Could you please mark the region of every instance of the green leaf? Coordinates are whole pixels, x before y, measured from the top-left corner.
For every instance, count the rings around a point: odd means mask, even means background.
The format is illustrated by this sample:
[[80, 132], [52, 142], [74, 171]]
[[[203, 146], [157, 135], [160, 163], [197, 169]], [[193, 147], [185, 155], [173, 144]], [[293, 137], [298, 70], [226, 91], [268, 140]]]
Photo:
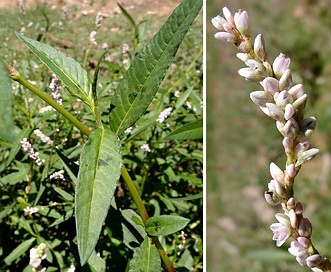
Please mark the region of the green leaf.
[[14, 142], [15, 132], [15, 125], [12, 116], [12, 101], [11, 90], [12, 92], [11, 81], [7, 70], [5, 67], [1, 57], [0, 58], [0, 98], [1, 96], [0, 103], [0, 114], [1, 118], [0, 127], [0, 138], [6, 141], [10, 142]]
[[120, 143], [116, 135], [109, 130], [98, 128], [92, 132], [82, 151], [80, 159], [80, 167], [78, 175], [78, 180], [76, 188], [75, 203], [76, 223], [78, 248], [81, 264], [84, 265], [92, 252], [98, 240], [102, 226], [108, 212], [116, 187], [121, 171], [122, 161]]
[[199, 120], [186, 124], [172, 132], [163, 139], [170, 140], [179, 140], [198, 139], [202, 139], [203, 135], [203, 123], [202, 119], [199, 119]]
[[157, 216], [149, 218], [145, 223], [145, 228], [147, 233], [152, 236], [168, 235], [176, 232], [182, 229], [187, 225], [190, 220], [179, 216], [169, 215], [160, 215], [162, 216]]
[[159, 31], [135, 58], [132, 64], [124, 76], [117, 88], [110, 105], [111, 110], [109, 116], [111, 130], [118, 135], [137, 121], [146, 110], [158, 90], [160, 84], [164, 78], [168, 69], [174, 58], [178, 48], [190, 26], [198, 14], [202, 6], [202, 0], [193, 1], [191, 0], [184, 0], [174, 11]]
[[105, 260], [101, 258], [101, 257], [97, 255], [96, 251], [93, 251], [93, 252], [89, 258], [88, 261], [88, 265], [90, 269], [91, 272], [101, 272], [106, 271], [106, 264]]
[[47, 66], [48, 66], [67, 88], [70, 93], [80, 99], [91, 108], [92, 112], [94, 112], [94, 105], [92, 93], [91, 81], [88, 74], [86, 70], [82, 68], [80, 64], [73, 59], [49, 45], [42, 43], [26, 37], [17, 32], [15, 33], [41, 61]]
[[203, 198], [203, 194], [202, 192], [194, 195], [193, 195], [185, 197], [175, 198], [169, 198], [170, 200], [175, 201], [189, 201], [198, 199], [202, 199]]
[[22, 255], [25, 254], [32, 245], [36, 239], [36, 238], [33, 237], [23, 242], [14, 249], [4, 260], [7, 265], [10, 265], [11, 263]]
[[28, 136], [32, 131], [33, 130], [29, 128], [24, 130], [23, 130], [19, 132], [19, 133], [16, 137], [15, 141], [11, 148], [8, 159], [6, 162], [5, 168], [6, 167], [8, 167], [15, 158], [17, 154], [21, 149], [21, 145], [20, 141], [24, 138], [27, 138]]
[[17, 164], [11, 171], [11, 173], [5, 176], [0, 178], [2, 185], [15, 185], [18, 183], [20, 183], [26, 180], [28, 180], [28, 176], [30, 169], [29, 164], [25, 164], [20, 162], [17, 162]]
[[69, 193], [64, 190], [63, 190], [59, 187], [57, 187], [54, 185], [52, 186], [55, 191], [60, 195], [64, 198], [63, 199], [69, 202], [73, 202], [74, 201], [74, 197]]
[[130, 263], [130, 265], [129, 272], [148, 272], [161, 271], [161, 262], [160, 257], [156, 248], [151, 242], [150, 238], [146, 236], [144, 240], [141, 244], [140, 247], [136, 249], [134, 253], [133, 258]]

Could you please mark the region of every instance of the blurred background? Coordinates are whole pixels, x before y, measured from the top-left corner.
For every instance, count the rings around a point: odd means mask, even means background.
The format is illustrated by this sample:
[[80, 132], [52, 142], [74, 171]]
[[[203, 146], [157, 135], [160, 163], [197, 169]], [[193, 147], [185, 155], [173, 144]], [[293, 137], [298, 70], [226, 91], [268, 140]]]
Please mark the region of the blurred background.
[[270, 63], [282, 52], [291, 58], [291, 67], [294, 83], [303, 83], [309, 98], [306, 110], [306, 116], [316, 116], [317, 126], [312, 138], [312, 146], [320, 149], [320, 154], [312, 161], [304, 165], [296, 179], [295, 192], [296, 201], [302, 202], [304, 209], [304, 216], [309, 218], [313, 225], [313, 243], [320, 253], [331, 257], [331, 201], [330, 197], [331, 135], [331, 2], [327, 0], [314, 1], [304, 0], [269, 0], [265, 1], [255, 0], [246, 1], [240, 0], [225, 1], [207, 0], [206, 4], [207, 22], [207, 102], [207, 177], [206, 181], [207, 193], [207, 271], [254, 271], [275, 272], [312, 271], [299, 265], [294, 257], [288, 253], [289, 241], [279, 249], [275, 246], [269, 226], [276, 221], [274, 215], [280, 207], [270, 207], [265, 203], [263, 193], [267, 188], [267, 184], [270, 180], [269, 168], [270, 162], [274, 162], [283, 169], [285, 164], [285, 157], [282, 146], [282, 137], [276, 129], [274, 122], [261, 112], [249, 98], [249, 92], [262, 89], [258, 83], [247, 82], [237, 74], [238, 69], [246, 66], [234, 55], [238, 52], [234, 45], [217, 40], [212, 36], [216, 31], [209, 21], [212, 17], [222, 13], [222, 7], [227, 6], [233, 13], [239, 9], [248, 11], [250, 22], [249, 32], [253, 39], [259, 33], [263, 33]]

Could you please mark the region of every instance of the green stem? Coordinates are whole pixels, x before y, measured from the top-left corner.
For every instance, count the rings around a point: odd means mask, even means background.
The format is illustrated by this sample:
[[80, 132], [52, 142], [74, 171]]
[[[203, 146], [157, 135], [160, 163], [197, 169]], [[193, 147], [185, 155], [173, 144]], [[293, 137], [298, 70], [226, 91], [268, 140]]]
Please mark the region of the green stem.
[[143, 202], [137, 189], [131, 178], [124, 165], [122, 167], [122, 177], [127, 185], [133, 199], [137, 206], [138, 211], [144, 223], [145, 223], [149, 216], [147, 212]]
[[[122, 168], [122, 177], [127, 185], [133, 199], [137, 206], [138, 211], [144, 223], [146, 222], [149, 217], [143, 202], [137, 189], [130, 176], [125, 167], [124, 165]], [[163, 262], [164, 268], [169, 272], [174, 272], [176, 271], [172, 263], [157, 237], [153, 236], [151, 238], [156, 247]]]
[[55, 109], [71, 122], [84, 134], [88, 136], [90, 135], [91, 131], [78, 120], [70, 113], [56, 102], [52, 98], [41, 91], [33, 85], [27, 80], [16, 70], [12, 67], [5, 63], [6, 68], [9, 72], [10, 77], [14, 80], [18, 82], [25, 87], [34, 93], [38, 96]]

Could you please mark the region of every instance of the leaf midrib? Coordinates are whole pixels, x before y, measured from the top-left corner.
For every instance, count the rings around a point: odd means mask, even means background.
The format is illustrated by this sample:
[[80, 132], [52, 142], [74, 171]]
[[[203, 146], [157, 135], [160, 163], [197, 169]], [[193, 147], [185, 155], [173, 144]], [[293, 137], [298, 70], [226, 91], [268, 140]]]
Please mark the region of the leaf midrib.
[[[135, 103], [139, 96], [137, 94], [136, 98], [134, 98], [133, 102], [125, 114], [123, 119], [121, 121], [116, 131], [116, 135], [118, 135], [120, 130], [121, 130], [123, 124], [127, 119], [127, 117], [131, 111], [133, 107], [132, 105]], [[191, 15], [191, 11], [194, 10], [194, 9], [196, 5], [194, 5], [184, 18], [183, 22], [178, 28], [177, 26], [177, 31], [175, 31], [171, 38], [164, 48], [167, 48], [174, 38], [177, 33], [180, 32], [181, 28], [180, 26], [181, 26], [186, 23], [186, 18], [190, 16]], [[141, 94], [142, 91], [144, 86], [145, 86], [152, 74], [156, 68], [159, 61], [163, 56], [166, 51], [167, 50], [163, 50], [160, 56], [157, 60], [157, 62], [154, 66], [152, 70], [147, 78], [144, 83], [139, 90], [139, 94]], [[198, 1], [195, 3], [198, 4]], [[168, 68], [165, 70], [168, 70], [169, 66]], [[175, 53], [174, 57], [176, 55]]]

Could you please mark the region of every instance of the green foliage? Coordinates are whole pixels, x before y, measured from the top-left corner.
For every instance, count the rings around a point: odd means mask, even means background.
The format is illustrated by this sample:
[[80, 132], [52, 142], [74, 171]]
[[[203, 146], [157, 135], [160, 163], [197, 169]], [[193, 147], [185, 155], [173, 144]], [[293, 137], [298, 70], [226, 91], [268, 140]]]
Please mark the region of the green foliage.
[[164, 78], [169, 67], [173, 61], [178, 48], [186, 33], [202, 7], [202, 1], [184, 1], [174, 12], [160, 30], [135, 58], [118, 87], [111, 102], [111, 111], [109, 117], [110, 128], [118, 135], [135, 123], [146, 110], [158, 90], [160, 84]]
[[[112, 50], [104, 51], [85, 42], [92, 27], [86, 21], [95, 21], [89, 16], [65, 22], [62, 30], [56, 23], [60, 15], [45, 5], [21, 16], [22, 21], [47, 18], [46, 33], [39, 29], [43, 22], [34, 21], [34, 27], [24, 35], [17, 33], [18, 38], [41, 60], [42, 65], [24, 50], [15, 50], [21, 46], [13, 37], [10, 46], [4, 48], [7, 63], [11, 64], [15, 56], [17, 73], [15, 79], [22, 78], [20, 73], [30, 80], [36, 80], [33, 84], [18, 80], [22, 86], [14, 82], [10, 83], [12, 91], [14, 131], [19, 131], [12, 140], [13, 144], [1, 145], [2, 161], [0, 169], [0, 232], [5, 234], [0, 236], [0, 251], [4, 258], [0, 263], [0, 271], [31, 271], [29, 264], [29, 250], [43, 243], [47, 245], [46, 258], [41, 261], [41, 267], [47, 267], [47, 271], [66, 271], [73, 264], [77, 271], [122, 271], [124, 267], [138, 271], [154, 271], [167, 270], [173, 265], [180, 270], [184, 266], [195, 272], [202, 268], [202, 200], [200, 196], [202, 192], [202, 139], [187, 136], [193, 128], [189, 125], [202, 119], [201, 99], [202, 79], [201, 73], [202, 51], [201, 20], [188, 30], [202, 7], [202, 1], [191, 1], [185, 0], [165, 24], [170, 28], [161, 28], [157, 37], [165, 37], [170, 41], [173, 35], [175, 43], [165, 46], [154, 38], [135, 56], [148, 32], [153, 32], [165, 19], [151, 21], [144, 19], [143, 23], [135, 25], [135, 39], [129, 42], [130, 53], [122, 54], [121, 41], [132, 35], [127, 25], [119, 25], [119, 36], [114, 39], [107, 29], [125, 21], [111, 18], [104, 30], [98, 29], [98, 38], [111, 42]], [[110, 119], [118, 108], [124, 106], [114, 97], [129, 96], [135, 93], [120, 87], [125, 81], [144, 98], [142, 104], [132, 104], [119, 124]], [[53, 72], [61, 82], [59, 92], [64, 103], [60, 111], [39, 111], [47, 106], [44, 97], [51, 94], [48, 87]], [[163, 224], [162, 238], [149, 237], [145, 228], [153, 222], [154, 218]], [[159, 217], [160, 213], [186, 219], [185, 224], [165, 224]], [[163, 108], [176, 105], [170, 116], [162, 122], [156, 121]], [[35, 158], [22, 149], [22, 139], [31, 144], [35, 156], [40, 156], [40, 163], [36, 163]], [[186, 135], [185, 139], [177, 137], [169, 141], [164, 137], [184, 127], [180, 132]], [[136, 64], [148, 64], [148, 60], [153, 69], [150, 73]], [[76, 45], [65, 49], [57, 50], [63, 42]], [[184, 252], [187, 259], [196, 260], [188, 266], [182, 261]], [[131, 176], [119, 178], [124, 167]], [[33, 90], [42, 94], [40, 99], [26, 90]], [[147, 143], [151, 151], [140, 148]], [[150, 216], [147, 221], [142, 206]], [[42, 130], [43, 136], [38, 135], [36, 128]], [[69, 112], [76, 120], [68, 118]], [[92, 113], [86, 109], [85, 105], [91, 108]], [[189, 57], [182, 53], [190, 51]], [[130, 123], [131, 132], [126, 130]], [[89, 77], [94, 74], [93, 83]], [[145, 29], [148, 24], [153, 29]], [[150, 260], [147, 267], [145, 260]]]
[[81, 67], [81, 65], [71, 58], [66, 56], [65, 54], [46, 44], [41, 43], [37, 41], [25, 37], [17, 32], [16, 34], [29, 48], [43, 63], [49, 67], [67, 88], [70, 93], [80, 99], [91, 108], [92, 112], [94, 112], [94, 103], [92, 95], [91, 81], [88, 75], [86, 70]]
[[7, 71], [2, 61], [2, 59], [0, 56], [0, 83], [1, 81], [0, 90], [0, 114], [2, 117], [0, 124], [0, 139], [10, 142], [13, 142], [15, 136], [14, 132], [15, 126], [12, 116], [12, 104], [11, 89], [12, 91], [11, 85], [11, 81]]
[[167, 215], [162, 215], [160, 216], [155, 216], [147, 220], [145, 224], [146, 231], [149, 235], [154, 236], [168, 235], [176, 232], [182, 229], [188, 224], [189, 221], [190, 220], [179, 216]]
[[75, 212], [77, 232], [77, 240], [81, 263], [85, 264], [87, 260], [94, 248], [99, 238], [102, 226], [107, 215], [117, 184], [121, 172], [122, 162], [120, 144], [116, 136], [109, 130], [100, 128], [93, 131], [83, 148], [80, 159], [80, 167], [78, 175], [78, 180], [76, 188], [75, 203]]
[[151, 239], [146, 236], [144, 240], [141, 244], [140, 247], [135, 250], [133, 257], [130, 263], [130, 267], [129, 272], [142, 272], [142, 271], [146, 272], [161, 271], [161, 262], [160, 257], [155, 246], [151, 243]]

